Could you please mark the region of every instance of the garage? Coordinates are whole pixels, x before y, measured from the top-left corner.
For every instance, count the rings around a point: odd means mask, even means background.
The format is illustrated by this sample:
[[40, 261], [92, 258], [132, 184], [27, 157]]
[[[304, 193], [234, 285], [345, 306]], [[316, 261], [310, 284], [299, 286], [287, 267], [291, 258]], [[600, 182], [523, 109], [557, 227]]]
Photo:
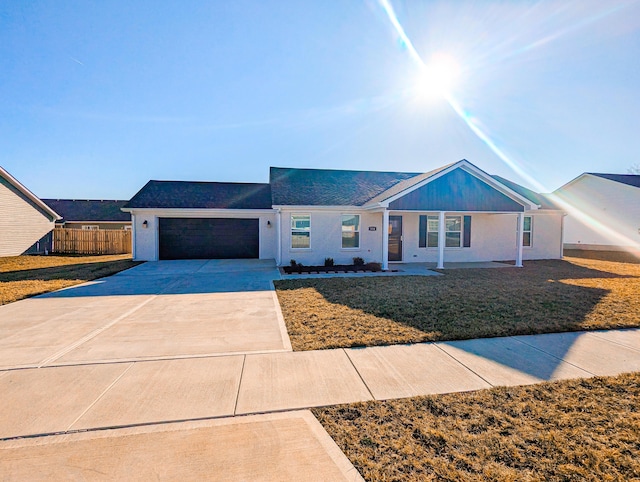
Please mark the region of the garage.
[[259, 258], [259, 219], [223, 218], [159, 218], [159, 259], [164, 260], [187, 259], [226, 259]]

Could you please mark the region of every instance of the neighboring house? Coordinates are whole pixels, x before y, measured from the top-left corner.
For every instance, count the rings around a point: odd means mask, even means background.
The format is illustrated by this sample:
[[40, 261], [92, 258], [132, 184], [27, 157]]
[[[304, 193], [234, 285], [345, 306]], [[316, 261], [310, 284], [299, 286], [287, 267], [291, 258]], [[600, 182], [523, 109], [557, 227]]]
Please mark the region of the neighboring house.
[[565, 221], [564, 243], [566, 249], [605, 250], [622, 250], [640, 253], [640, 175], [630, 175], [591, 173], [584, 173], [553, 192], [562, 202], [568, 214]]
[[337, 264], [351, 264], [353, 257], [361, 257], [367, 262], [380, 262], [386, 270], [389, 262], [435, 262], [442, 267], [445, 262], [513, 260], [520, 266], [523, 259], [561, 258], [563, 212], [548, 202], [546, 198], [507, 180], [489, 175], [465, 160], [425, 173], [410, 173], [278, 168], [271, 167], [269, 184], [160, 181], [149, 181], [122, 209], [133, 214], [133, 259], [144, 260], [203, 258], [274, 258], [278, 265], [286, 265], [293, 259], [306, 265], [323, 264], [325, 258], [332, 257]]
[[0, 256], [14, 256], [24, 254], [43, 252], [46, 246], [50, 244], [50, 233], [54, 226], [54, 222], [61, 218], [58, 214], [13, 177], [0, 166]]
[[81, 200], [59, 199], [42, 199], [46, 204], [62, 216], [62, 219], [55, 223], [57, 228], [94, 230], [101, 229], [131, 229], [131, 218], [130, 214], [122, 211], [121, 208], [128, 202], [124, 200]]

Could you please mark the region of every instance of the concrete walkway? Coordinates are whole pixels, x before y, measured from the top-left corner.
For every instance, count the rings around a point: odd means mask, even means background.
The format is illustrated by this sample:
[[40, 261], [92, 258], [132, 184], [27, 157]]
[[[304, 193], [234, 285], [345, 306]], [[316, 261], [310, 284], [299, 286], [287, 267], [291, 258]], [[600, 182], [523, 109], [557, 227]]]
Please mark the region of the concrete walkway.
[[608, 375], [640, 370], [640, 329], [592, 332], [581, 332], [379, 347], [238, 355], [181, 359], [53, 367], [5, 371], [0, 373], [0, 391], [3, 395], [3, 409], [0, 413], [0, 439], [85, 430], [273, 412], [355, 402], [474, 390], [496, 386], [509, 386], [536, 383], [542, 381]]

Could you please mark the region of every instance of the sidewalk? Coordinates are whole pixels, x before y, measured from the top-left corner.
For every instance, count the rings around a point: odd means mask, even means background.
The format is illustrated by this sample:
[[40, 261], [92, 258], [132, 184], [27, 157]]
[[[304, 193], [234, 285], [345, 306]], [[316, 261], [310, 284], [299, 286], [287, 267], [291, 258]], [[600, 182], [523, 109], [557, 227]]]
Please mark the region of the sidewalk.
[[0, 391], [3, 395], [3, 410], [0, 414], [0, 439], [189, 420], [206, 419], [275, 412], [346, 403], [475, 390], [495, 386], [510, 386], [535, 383], [542, 381], [608, 375], [640, 370], [640, 329], [591, 332], [580, 332], [378, 347], [238, 355], [23, 369], [0, 372]]

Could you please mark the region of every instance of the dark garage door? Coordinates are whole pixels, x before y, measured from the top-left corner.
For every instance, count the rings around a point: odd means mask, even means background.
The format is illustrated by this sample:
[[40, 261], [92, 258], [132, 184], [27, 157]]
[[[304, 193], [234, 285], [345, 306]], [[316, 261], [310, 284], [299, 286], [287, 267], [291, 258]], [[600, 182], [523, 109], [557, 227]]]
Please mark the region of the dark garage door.
[[259, 219], [189, 218], [159, 218], [159, 256], [160, 260], [179, 259], [218, 259], [259, 258]]

